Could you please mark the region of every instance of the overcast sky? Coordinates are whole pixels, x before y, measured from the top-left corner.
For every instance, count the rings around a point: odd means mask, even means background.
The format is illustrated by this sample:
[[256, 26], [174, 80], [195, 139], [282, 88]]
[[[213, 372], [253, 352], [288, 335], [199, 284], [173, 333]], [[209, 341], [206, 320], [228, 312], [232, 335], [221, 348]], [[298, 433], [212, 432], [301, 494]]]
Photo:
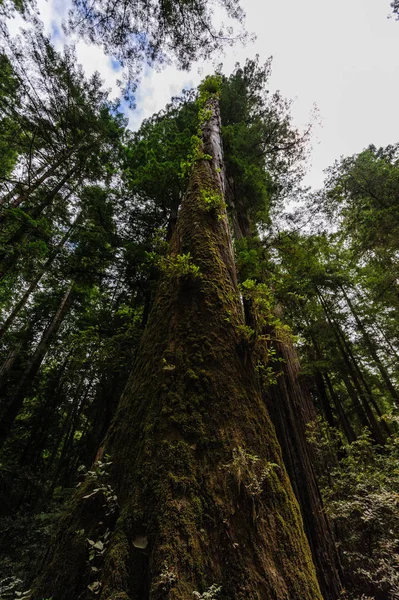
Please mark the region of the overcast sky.
[[[247, 14], [246, 27], [258, 37], [254, 43], [229, 49], [225, 56], [214, 56], [214, 63], [223, 62], [226, 75], [232, 71], [236, 62], [254, 57], [257, 52], [263, 61], [273, 54], [273, 70], [270, 85], [272, 90], [279, 89], [284, 96], [295, 100], [292, 111], [296, 125], [303, 126], [307, 123], [314, 104], [319, 108], [322, 124], [314, 132], [311, 165], [305, 182], [315, 188], [322, 186], [323, 170], [341, 155], [348, 155], [358, 152], [371, 143], [380, 146], [399, 141], [399, 22], [388, 18], [390, 0], [279, 0], [243, 0], [242, 5]], [[197, 64], [188, 74], [170, 67], [161, 72], [146, 70], [136, 96], [137, 110], [129, 115], [129, 126], [137, 129], [142, 119], [163, 108], [172, 95], [178, 94], [182, 88], [196, 85], [213, 67], [209, 64]], [[103, 55], [101, 49], [78, 42], [78, 58], [88, 73], [98, 70], [115, 95], [119, 92], [115, 84], [118, 75], [113, 68], [111, 60]], [[68, 0], [38, 0], [39, 9], [47, 31], [51, 31], [57, 46], [64, 42], [60, 24], [67, 11]]]

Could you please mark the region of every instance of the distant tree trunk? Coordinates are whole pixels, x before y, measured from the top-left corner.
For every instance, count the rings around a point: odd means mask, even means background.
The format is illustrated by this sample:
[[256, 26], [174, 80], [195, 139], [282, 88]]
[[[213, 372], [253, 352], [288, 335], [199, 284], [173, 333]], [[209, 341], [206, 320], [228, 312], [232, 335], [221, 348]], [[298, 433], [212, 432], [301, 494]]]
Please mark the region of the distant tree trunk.
[[[99, 479], [88, 479], [76, 495], [47, 554], [41, 574], [34, 585], [33, 599], [52, 596], [58, 600], [72, 600], [89, 597], [88, 582], [98, 587], [100, 600], [190, 600], [194, 591], [204, 592], [213, 585], [221, 585], [223, 597], [230, 600], [321, 600], [321, 596], [297, 504], [285, 471], [276, 437], [259, 390], [251, 358], [242, 352], [242, 311], [227, 217], [223, 204], [223, 165], [217, 100], [212, 98], [205, 107], [212, 114], [203, 127], [203, 152], [213, 159], [201, 158], [194, 163], [188, 190], [180, 211], [146, 330], [142, 337], [135, 366], [107, 437], [98, 454], [99, 459], [109, 452], [112, 462], [109, 482], [118, 498], [119, 518], [104, 513], [104, 496], [98, 491]], [[87, 538], [97, 540], [108, 528], [112, 531], [100, 569], [90, 578]], [[203, 189], [220, 195], [219, 208], [209, 210], [203, 199]]]
[[70, 236], [74, 225], [72, 225], [59, 243], [54, 249], [43, 266], [38, 272], [23, 295], [14, 307], [10, 314], [0, 328], [0, 339], [11, 325], [24, 307], [29, 299], [31, 294], [34, 292], [42, 277], [48, 270], [64, 245]]
[[24, 447], [20, 454], [18, 461], [21, 467], [27, 464], [34, 466], [38, 464], [43, 451], [45, 449], [49, 434], [54, 422], [56, 413], [56, 408], [61, 405], [63, 396], [63, 389], [65, 382], [64, 376], [70, 357], [69, 354], [56, 372], [45, 393], [45, 401], [38, 406], [32, 418], [29, 423], [29, 435]]
[[[41, 184], [45, 182], [49, 177], [53, 176], [60, 165], [71, 157], [74, 151], [71, 149], [64, 155], [59, 158], [39, 177], [31, 184], [27, 186], [25, 190], [21, 193], [13, 200], [11, 199], [16, 192], [11, 192], [9, 193], [1, 199], [1, 205], [4, 205], [8, 200], [12, 200], [8, 208], [16, 208], [29, 198], [31, 194], [39, 188]], [[3, 213], [0, 217], [0, 224], [4, 222], [7, 217], [7, 213]]]
[[[356, 435], [350, 423], [344, 410], [340, 399], [338, 395], [335, 391], [328, 373], [324, 373], [318, 372], [319, 376], [316, 372], [319, 391], [321, 395], [321, 400], [324, 408], [324, 412], [328, 415], [327, 420], [329, 424], [334, 423], [334, 420], [332, 415], [330, 402], [326, 392], [325, 385], [327, 386], [328, 392], [332, 403], [334, 407], [345, 436], [350, 444], [352, 442], [356, 439]], [[315, 337], [311, 333], [311, 339], [315, 354], [318, 360], [323, 360], [323, 355], [319, 345]]]
[[354, 411], [357, 416], [362, 427], [367, 427], [372, 431], [372, 427], [369, 421], [366, 413], [363, 407], [363, 403], [359, 400], [359, 396], [355, 388], [351, 378], [351, 372], [347, 373], [343, 371], [341, 374], [342, 376], [342, 380], [344, 384], [350, 398]]
[[83, 394], [77, 395], [73, 405], [72, 413], [67, 421], [68, 429], [63, 441], [61, 450], [50, 491], [54, 489], [55, 486], [67, 487], [72, 484], [73, 479], [76, 474], [72, 472], [70, 460], [71, 451], [73, 447], [74, 438], [75, 434], [78, 429], [81, 416], [87, 407], [89, 400], [89, 395], [92, 388], [92, 384], [94, 376], [92, 376], [85, 387]]
[[106, 434], [114, 416], [120, 399], [127, 381], [128, 373], [122, 373], [111, 367], [105, 373], [97, 387], [96, 394], [91, 406], [88, 421], [90, 425], [82, 438], [80, 445], [79, 459], [79, 463], [85, 465], [91, 464], [94, 460], [99, 446]]
[[[4, 278], [16, 264], [22, 253], [23, 252], [15, 253], [7, 251], [7, 249], [13, 249], [17, 247], [20, 242], [29, 239], [29, 229], [31, 225], [24, 223], [12, 235], [5, 244], [5, 250], [0, 253], [0, 280]], [[55, 198], [60, 190], [65, 184], [75, 169], [71, 169], [71, 171], [65, 175], [63, 179], [57, 184], [53, 190], [46, 195], [45, 200], [29, 213], [26, 213], [33, 219], [38, 218], [45, 209], [45, 208], [49, 206]], [[67, 194], [65, 199], [71, 194]]]
[[366, 383], [366, 392], [365, 394], [360, 381], [358, 378], [359, 372], [363, 383], [365, 382], [358, 365], [352, 353], [348, 354], [349, 347], [343, 335], [338, 326], [331, 318], [328, 310], [320, 291], [316, 288], [324, 313], [336, 339], [339, 350], [357, 389], [364, 410], [367, 416], [375, 441], [380, 444], [384, 444], [386, 438], [370, 406], [369, 402], [372, 397], [371, 391]]
[[370, 355], [373, 359], [390, 394], [392, 398], [395, 402], [399, 401], [399, 394], [393, 385], [386, 369], [378, 355], [375, 345], [359, 317], [357, 312], [354, 307], [343, 286], [341, 286], [341, 290], [349, 308], [356, 322], [358, 328], [363, 338]]
[[321, 411], [329, 426], [333, 428], [338, 426], [338, 421], [335, 419], [327, 392], [323, 375], [320, 370], [316, 370], [314, 375], [314, 379], [317, 391], [318, 396], [321, 404]]
[[21, 350], [26, 342], [26, 335], [24, 338], [13, 347], [10, 352], [6, 359], [2, 365], [0, 371], [0, 398], [2, 401], [0, 405], [4, 403], [4, 390], [5, 382], [14, 365], [15, 362], [19, 355]]
[[20, 369], [15, 366], [22, 367], [24, 360], [24, 356], [32, 341], [33, 331], [33, 324], [29, 323], [23, 330], [19, 332], [14, 346], [9, 353], [6, 359], [0, 369], [0, 412], [4, 412], [4, 408], [8, 395], [7, 388], [12, 386], [12, 376], [15, 371], [20, 371]]
[[71, 294], [73, 287], [73, 282], [68, 287], [51, 322], [44, 332], [29, 364], [22, 375], [17, 388], [5, 411], [4, 415], [0, 423], [0, 447], [2, 447], [10, 432], [16, 418], [23, 404], [24, 397], [29, 386], [32, 383], [35, 376], [38, 371], [48, 349], [49, 344], [56, 334], [69, 308]]
[[349, 443], [351, 443], [356, 440], [356, 435], [348, 418], [344, 410], [340, 399], [338, 395], [335, 391], [330, 378], [326, 372], [324, 376], [330, 396], [333, 402], [335, 407], [344, 433]]

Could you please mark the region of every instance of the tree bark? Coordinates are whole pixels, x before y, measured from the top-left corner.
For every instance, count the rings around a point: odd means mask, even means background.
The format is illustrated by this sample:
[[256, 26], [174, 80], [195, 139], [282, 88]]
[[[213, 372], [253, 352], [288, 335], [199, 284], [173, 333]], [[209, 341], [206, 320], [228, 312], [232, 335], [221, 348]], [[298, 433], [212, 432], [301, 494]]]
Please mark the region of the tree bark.
[[[321, 600], [320, 592], [302, 524], [299, 509], [283, 465], [275, 433], [262, 400], [251, 359], [243, 350], [242, 332], [243, 312], [238, 289], [228, 221], [223, 203], [210, 211], [203, 199], [202, 190], [214, 191], [223, 201], [224, 187], [219, 113], [216, 98], [209, 99], [205, 108], [212, 113], [203, 128], [203, 152], [213, 157], [195, 160], [187, 191], [171, 241], [170, 250], [131, 377], [98, 458], [109, 452], [113, 462], [109, 482], [119, 499], [119, 519], [105, 516], [99, 492], [89, 492], [99, 484], [89, 478], [73, 501], [46, 556], [44, 568], [33, 589], [34, 600], [48, 595], [63, 600], [90, 597], [87, 536], [94, 541], [108, 525], [113, 532], [97, 577], [101, 600], [190, 600], [194, 591], [204, 592], [214, 584], [222, 586], [222, 597], [231, 600]], [[180, 257], [189, 253], [201, 274], [178, 267]]]
[[[271, 385], [263, 394], [271, 418], [277, 434], [278, 441], [281, 446], [283, 458], [294, 492], [299, 503], [307, 537], [311, 550], [322, 595], [325, 600], [336, 600], [340, 595], [342, 589], [340, 564], [331, 528], [323, 507], [323, 503], [312, 462], [311, 449], [306, 440], [306, 432], [308, 423], [316, 419], [316, 413], [311, 397], [299, 381], [299, 361], [293, 344], [288, 338], [283, 341], [273, 341], [277, 353], [275, 358], [280, 367], [276, 385]], [[252, 231], [251, 222], [246, 209], [238, 197], [234, 195], [234, 181], [229, 181], [229, 201], [232, 205], [234, 234], [237, 239], [250, 238]], [[244, 300], [244, 308], [247, 325], [257, 331], [257, 315], [250, 302]], [[272, 329], [269, 336], [278, 338], [278, 332]], [[282, 313], [281, 307], [275, 307], [275, 313]], [[268, 284], [267, 280], [260, 282]]]
[[299, 362], [292, 344], [275, 342], [277, 353], [276, 358], [282, 358], [280, 365], [281, 373], [277, 378], [277, 384], [270, 387], [266, 394], [267, 404], [282, 450], [284, 462], [301, 509], [305, 530], [311, 549], [321, 591], [325, 600], [337, 600], [342, 592], [341, 568], [330, 524], [325, 513], [313, 466], [312, 453], [306, 440], [306, 431], [308, 423], [316, 419], [316, 413], [311, 399], [299, 380]]

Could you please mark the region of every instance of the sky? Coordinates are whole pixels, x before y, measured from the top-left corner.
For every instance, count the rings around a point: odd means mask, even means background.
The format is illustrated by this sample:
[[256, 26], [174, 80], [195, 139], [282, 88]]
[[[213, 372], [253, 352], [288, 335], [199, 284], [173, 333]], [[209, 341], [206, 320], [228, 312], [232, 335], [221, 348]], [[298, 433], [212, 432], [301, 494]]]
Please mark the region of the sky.
[[[304, 129], [316, 104], [320, 117], [313, 132], [310, 164], [304, 183], [315, 189], [321, 187], [324, 177], [323, 171], [338, 158], [359, 152], [371, 143], [381, 147], [399, 141], [399, 121], [397, 117], [399, 100], [399, 22], [387, 18], [390, 12], [390, 0], [288, 0], [242, 0], [241, 4], [246, 13], [246, 29], [257, 36], [254, 42], [227, 49], [225, 55], [215, 55], [212, 63], [194, 64], [190, 72], [179, 71], [171, 66], [160, 72], [146, 68], [136, 94], [136, 111], [128, 111], [129, 127], [136, 130], [143, 119], [162, 109], [172, 96], [180, 93], [181, 89], [197, 85], [204, 76], [213, 71], [213, 65], [223, 62], [225, 74], [229, 74], [236, 63], [259, 54], [261, 62], [273, 55], [272, 76], [270, 80], [270, 91], [280, 90], [284, 97], [294, 100], [292, 112], [295, 125]], [[120, 94], [116, 82], [120, 74], [115, 63], [98, 48], [79, 41], [77, 45], [78, 60], [89, 75], [97, 69], [114, 96]], [[60, 46], [66, 41], [60, 24], [68, 9], [68, 0], [38, 0], [38, 7], [47, 32], [51, 33], [56, 46]]]

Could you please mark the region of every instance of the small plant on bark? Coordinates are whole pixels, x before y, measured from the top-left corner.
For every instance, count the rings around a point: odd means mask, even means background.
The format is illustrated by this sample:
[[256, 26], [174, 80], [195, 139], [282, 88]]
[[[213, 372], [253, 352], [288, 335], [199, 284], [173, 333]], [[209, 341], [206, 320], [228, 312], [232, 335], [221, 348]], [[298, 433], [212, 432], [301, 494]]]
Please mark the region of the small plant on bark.
[[216, 584], [212, 584], [208, 590], [202, 593], [202, 594], [197, 591], [194, 591], [193, 594], [196, 599], [197, 600], [215, 600], [218, 596], [221, 590], [221, 586], [217, 586]]
[[226, 205], [221, 194], [212, 190], [202, 189], [200, 193], [201, 201], [206, 211], [218, 213], [226, 207]]
[[159, 263], [161, 271], [162, 271], [171, 277], [185, 277], [198, 278], [201, 276], [200, 269], [197, 265], [193, 264], [191, 255], [189, 253], [185, 254], [174, 254], [161, 258]]
[[262, 493], [264, 484], [267, 478], [274, 469], [279, 467], [276, 463], [266, 462], [262, 461], [259, 457], [248, 452], [240, 446], [233, 449], [233, 457], [231, 461], [224, 466], [236, 479], [240, 489], [242, 483], [250, 496], [258, 496]]
[[159, 577], [161, 586], [166, 589], [170, 589], [177, 580], [177, 576], [175, 568], [172, 565], [171, 567], [165, 562]]

